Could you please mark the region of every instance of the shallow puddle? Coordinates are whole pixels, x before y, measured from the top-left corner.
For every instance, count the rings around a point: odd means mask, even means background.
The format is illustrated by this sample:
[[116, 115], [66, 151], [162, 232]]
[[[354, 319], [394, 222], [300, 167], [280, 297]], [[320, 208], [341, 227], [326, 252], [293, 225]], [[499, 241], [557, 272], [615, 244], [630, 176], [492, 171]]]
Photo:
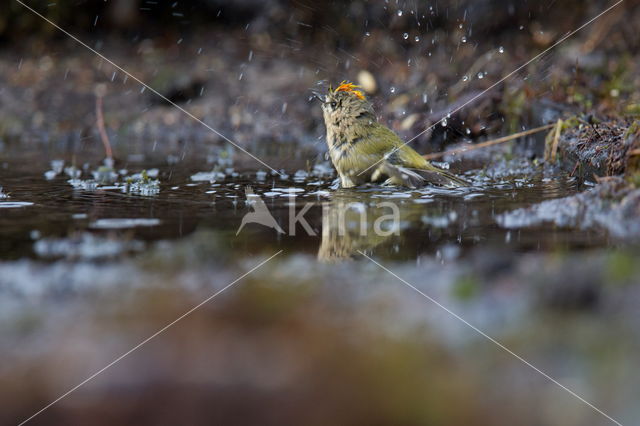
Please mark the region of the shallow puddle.
[[[549, 200], [572, 195], [585, 188], [571, 178], [544, 178], [539, 174], [532, 177], [484, 178], [470, 188], [450, 189], [431, 187], [413, 190], [378, 186], [346, 190], [333, 190], [331, 176], [318, 176], [301, 171], [285, 178], [272, 174], [250, 172], [238, 173], [184, 172], [197, 167], [159, 167], [158, 175], [160, 182], [157, 193], [146, 195], [128, 192], [116, 184], [71, 185], [65, 174], [45, 178], [46, 169], [25, 171], [23, 166], [11, 162], [0, 171], [0, 182], [10, 197], [0, 202], [0, 208], [6, 207], [0, 217], [0, 260], [37, 255], [32, 248], [36, 240], [47, 237], [59, 238], [82, 232], [117, 234], [142, 241], [173, 240], [185, 237], [198, 229], [210, 229], [224, 236], [228, 250], [239, 254], [280, 248], [291, 254], [299, 251], [310, 253], [329, 243], [338, 226], [345, 226], [352, 244], [383, 258], [406, 260], [439, 253], [443, 247], [455, 246], [462, 256], [467, 249], [479, 246], [507, 248], [518, 251], [548, 251], [590, 247], [605, 247], [610, 243], [606, 232], [596, 229], [579, 230], [567, 228], [540, 226], [512, 229], [498, 225], [501, 214]], [[283, 232], [255, 223], [249, 223], [236, 235], [244, 216], [252, 211], [251, 196], [262, 201]], [[374, 235], [376, 220], [393, 213], [397, 215], [394, 232], [383, 238]], [[248, 186], [254, 195], [246, 196]], [[136, 166], [137, 173], [146, 167]]]

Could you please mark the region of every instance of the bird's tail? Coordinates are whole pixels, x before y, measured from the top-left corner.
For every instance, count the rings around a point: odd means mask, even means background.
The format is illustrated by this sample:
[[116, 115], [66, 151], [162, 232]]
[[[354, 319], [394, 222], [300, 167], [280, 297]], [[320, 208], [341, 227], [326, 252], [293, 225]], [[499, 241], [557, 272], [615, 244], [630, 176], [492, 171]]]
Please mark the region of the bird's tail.
[[429, 164], [426, 167], [417, 171], [427, 182], [432, 184], [450, 187], [459, 187], [461, 186], [466, 187], [471, 185], [470, 182], [450, 172]]
[[438, 173], [442, 176], [449, 180], [454, 186], [471, 186], [470, 182], [452, 173], [445, 170], [441, 169], [438, 168]]
[[428, 163], [420, 168], [409, 168], [390, 164], [386, 162], [372, 175], [372, 180], [376, 180], [378, 175], [387, 177], [386, 184], [407, 186], [413, 188], [417, 188], [428, 184], [449, 187], [471, 186], [471, 184], [462, 178], [452, 173], [434, 166]]

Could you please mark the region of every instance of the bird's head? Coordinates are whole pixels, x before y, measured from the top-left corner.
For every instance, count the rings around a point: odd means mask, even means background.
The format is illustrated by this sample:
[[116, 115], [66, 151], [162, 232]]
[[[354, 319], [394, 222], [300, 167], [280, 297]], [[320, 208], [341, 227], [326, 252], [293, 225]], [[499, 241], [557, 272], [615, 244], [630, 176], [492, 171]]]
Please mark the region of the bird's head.
[[375, 115], [371, 104], [366, 98], [364, 94], [359, 87], [349, 82], [344, 81], [335, 89], [330, 87], [327, 93], [324, 97], [316, 95], [322, 102], [322, 109], [326, 126], [333, 125], [349, 124], [352, 120], [360, 119], [375, 120]]

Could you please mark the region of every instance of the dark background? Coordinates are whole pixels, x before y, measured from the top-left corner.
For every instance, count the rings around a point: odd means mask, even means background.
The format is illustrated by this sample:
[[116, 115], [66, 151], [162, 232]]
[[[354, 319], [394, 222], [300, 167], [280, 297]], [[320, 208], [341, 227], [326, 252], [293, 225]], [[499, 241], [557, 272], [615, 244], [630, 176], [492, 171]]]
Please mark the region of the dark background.
[[[602, 12], [615, 2], [478, 0], [474, 1], [378, 1], [330, 2], [273, 0], [149, 1], [30, 1], [24, 2], [237, 143], [262, 156], [272, 157], [304, 160], [324, 151], [322, 118], [318, 106], [309, 102], [310, 90], [347, 79], [361, 84], [361, 71], [369, 72], [376, 84], [369, 94], [381, 121], [408, 140], [555, 43], [560, 38]], [[223, 146], [225, 140], [174, 109], [118, 71], [14, 0], [5, 3], [6, 12], [0, 13], [0, 83], [5, 89], [0, 94], [0, 141], [10, 148], [38, 146], [72, 155], [98, 153], [94, 94], [99, 84], [107, 88], [104, 103], [105, 124], [119, 155], [159, 153], [202, 158]], [[438, 151], [453, 143], [476, 140], [542, 125], [562, 112], [608, 115], [637, 104], [637, 55], [640, 45], [635, 23], [640, 21], [640, 1], [628, 0], [449, 118], [446, 126], [437, 126], [421, 135], [414, 143], [420, 152]]]

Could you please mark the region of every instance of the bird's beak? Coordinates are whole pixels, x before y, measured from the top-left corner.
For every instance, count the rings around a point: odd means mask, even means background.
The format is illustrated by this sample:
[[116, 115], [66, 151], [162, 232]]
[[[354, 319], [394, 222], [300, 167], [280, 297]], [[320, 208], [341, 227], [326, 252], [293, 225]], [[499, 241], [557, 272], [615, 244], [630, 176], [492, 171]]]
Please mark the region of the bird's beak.
[[325, 97], [319, 92], [315, 91], [311, 91], [312, 95], [313, 96], [309, 99], [315, 99], [321, 102], [321, 103], [325, 103]]

